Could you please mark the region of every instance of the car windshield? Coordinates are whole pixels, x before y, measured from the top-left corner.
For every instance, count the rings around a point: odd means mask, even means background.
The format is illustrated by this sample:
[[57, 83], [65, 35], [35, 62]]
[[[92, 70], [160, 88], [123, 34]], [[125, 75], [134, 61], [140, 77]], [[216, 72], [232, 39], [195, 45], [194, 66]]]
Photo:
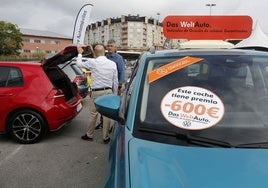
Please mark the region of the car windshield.
[[[259, 143], [268, 144], [268, 98], [267, 94], [268, 74], [268, 57], [262, 56], [234, 55], [212, 55], [202, 56], [202, 55], [194, 58], [200, 58], [197, 62], [185, 67], [176, 68], [176, 71], [165, 73], [166, 75], [155, 80], [149, 83], [149, 75], [154, 71], [164, 71], [159, 67], [175, 62], [183, 57], [149, 59], [145, 66], [147, 71], [144, 71], [143, 77], [144, 81], [140, 91], [136, 120], [136, 126], [134, 129], [135, 135], [143, 135], [149, 132], [158, 133], [152, 139], [161, 139], [161, 134], [168, 136], [172, 135], [178, 139], [177, 135], [189, 135], [201, 138], [206, 138], [213, 140], [221, 141], [229, 144], [233, 147], [246, 146]], [[168, 140], [166, 138], [161, 140]]]

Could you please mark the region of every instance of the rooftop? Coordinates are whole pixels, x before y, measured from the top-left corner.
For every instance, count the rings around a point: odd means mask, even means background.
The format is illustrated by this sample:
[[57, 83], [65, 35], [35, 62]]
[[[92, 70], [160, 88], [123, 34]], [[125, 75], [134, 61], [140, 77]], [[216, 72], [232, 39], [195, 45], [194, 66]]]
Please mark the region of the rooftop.
[[52, 32], [50, 31], [46, 31], [36, 30], [30, 29], [20, 28], [20, 32], [24, 35], [32, 36], [47, 37], [59, 38], [68, 39], [72, 39], [72, 37], [64, 35], [57, 33]]

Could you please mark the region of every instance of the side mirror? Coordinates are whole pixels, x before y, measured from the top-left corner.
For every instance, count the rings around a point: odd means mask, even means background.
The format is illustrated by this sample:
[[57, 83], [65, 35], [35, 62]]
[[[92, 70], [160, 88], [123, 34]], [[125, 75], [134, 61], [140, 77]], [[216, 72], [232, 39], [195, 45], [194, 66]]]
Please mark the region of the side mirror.
[[117, 95], [113, 94], [108, 94], [110, 95], [104, 95], [99, 97], [94, 100], [94, 103], [98, 112], [103, 115], [114, 120], [120, 122], [118, 123], [124, 124], [125, 122], [125, 120], [121, 117], [119, 115], [119, 110], [121, 103], [121, 97]]

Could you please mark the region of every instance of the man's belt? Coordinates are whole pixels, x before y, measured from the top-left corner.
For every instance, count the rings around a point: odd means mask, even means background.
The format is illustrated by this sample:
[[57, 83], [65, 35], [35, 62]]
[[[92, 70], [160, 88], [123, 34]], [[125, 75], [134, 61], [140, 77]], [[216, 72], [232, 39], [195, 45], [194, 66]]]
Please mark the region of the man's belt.
[[91, 90], [93, 91], [97, 91], [106, 90], [113, 89], [109, 87], [105, 87], [103, 88], [97, 88]]

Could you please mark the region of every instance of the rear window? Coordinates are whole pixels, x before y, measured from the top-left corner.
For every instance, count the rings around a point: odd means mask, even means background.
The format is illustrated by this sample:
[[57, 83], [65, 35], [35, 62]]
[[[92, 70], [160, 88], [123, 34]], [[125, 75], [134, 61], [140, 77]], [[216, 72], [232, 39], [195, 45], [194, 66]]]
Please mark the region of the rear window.
[[73, 69], [77, 76], [78, 75], [83, 75], [83, 73], [81, 69], [75, 64], [71, 64], [72, 69]]

